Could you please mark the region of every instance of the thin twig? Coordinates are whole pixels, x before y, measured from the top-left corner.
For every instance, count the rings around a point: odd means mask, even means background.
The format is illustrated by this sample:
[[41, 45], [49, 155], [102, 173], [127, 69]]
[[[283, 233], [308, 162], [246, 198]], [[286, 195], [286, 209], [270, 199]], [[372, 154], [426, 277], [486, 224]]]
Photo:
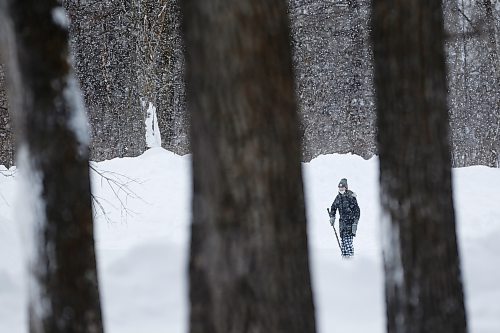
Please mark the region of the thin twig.
[[[121, 211], [122, 218], [126, 218], [131, 215], [136, 215], [138, 213], [128, 208], [128, 199], [130, 198], [140, 200], [146, 203], [148, 203], [130, 189], [129, 185], [134, 184], [141, 184], [144, 182], [119, 173], [111, 171], [103, 171], [97, 168], [96, 164], [90, 163], [89, 165], [90, 169], [98, 175], [100, 178], [101, 188], [105, 183], [119, 202], [119, 207], [116, 206], [109, 200], [92, 195], [92, 199], [95, 204], [94, 211], [97, 215], [98, 210], [102, 212], [108, 222], [111, 222], [101, 201], [103, 200], [113, 208]], [[121, 197], [125, 194], [125, 198]]]

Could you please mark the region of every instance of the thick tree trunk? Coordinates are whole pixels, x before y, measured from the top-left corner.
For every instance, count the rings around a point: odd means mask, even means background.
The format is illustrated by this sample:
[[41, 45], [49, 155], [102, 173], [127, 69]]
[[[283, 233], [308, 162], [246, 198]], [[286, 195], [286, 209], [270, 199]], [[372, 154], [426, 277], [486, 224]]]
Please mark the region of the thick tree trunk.
[[452, 197], [446, 92], [445, 66], [441, 1], [431, 0], [373, 0], [373, 29], [380, 165], [381, 199], [385, 217], [384, 263], [386, 278], [386, 295], [388, 332], [427, 332], [454, 333], [467, 331]]
[[27, 248], [33, 247], [29, 257], [30, 290], [29, 315], [31, 333], [96, 333], [103, 332], [100, 306], [94, 247], [88, 164], [87, 137], [81, 127], [84, 122], [83, 105], [69, 59], [67, 24], [64, 11], [55, 0], [11, 0], [0, 2], [0, 11], [7, 14], [0, 20], [4, 25], [3, 31], [10, 42], [8, 65], [12, 95], [10, 100], [19, 133], [18, 139], [21, 164], [20, 168], [25, 172], [25, 206], [20, 221], [25, 224], [32, 239], [28, 239]]
[[183, 11], [187, 53], [187, 69], [188, 105], [192, 120], [191, 141], [193, 153], [194, 192], [190, 268], [190, 333], [235, 332], [315, 332], [315, 323], [309, 269], [307, 235], [300, 161], [300, 152], [286, 6], [285, 1], [245, 0], [186, 0], [183, 5]]

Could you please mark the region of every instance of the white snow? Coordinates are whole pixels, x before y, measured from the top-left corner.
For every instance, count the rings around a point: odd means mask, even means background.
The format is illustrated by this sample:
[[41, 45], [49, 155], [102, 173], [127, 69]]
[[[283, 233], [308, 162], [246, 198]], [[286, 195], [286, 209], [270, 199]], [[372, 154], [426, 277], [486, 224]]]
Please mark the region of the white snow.
[[[16, 196], [14, 204], [16, 214], [13, 219], [18, 222], [17, 226], [23, 246], [22, 248], [18, 248], [21, 252], [18, 260], [26, 262], [26, 266], [22, 267], [23, 271], [19, 279], [27, 284], [28, 290], [29, 303], [35, 313], [33, 317], [33, 324], [38, 326], [42, 324], [38, 320], [46, 317], [51, 310], [51, 306], [50, 302], [41, 290], [38, 281], [33, 274], [35, 272], [41, 273], [46, 268], [38, 263], [39, 248], [42, 244], [41, 236], [41, 232], [45, 227], [46, 222], [45, 215], [45, 203], [42, 197], [42, 193], [43, 189], [41, 172], [37, 169], [29, 155], [29, 150], [24, 144], [19, 148], [17, 160], [19, 167]], [[55, 253], [52, 252], [48, 254], [52, 260], [49, 265], [55, 265]], [[50, 248], [50, 243], [46, 245]]]
[[[145, 127], [146, 125], [146, 143], [148, 148], [161, 147], [161, 136], [158, 124], [158, 121], [156, 111], [156, 107], [150, 102], [148, 102], [148, 108], [146, 112]], [[144, 101], [142, 105], [145, 105]]]
[[66, 79], [66, 85], [63, 91], [63, 96], [67, 105], [68, 105], [70, 110], [69, 127], [74, 133], [80, 145], [80, 148], [86, 150], [90, 142], [89, 125], [84, 108], [84, 103], [80, 88], [73, 72], [71, 72]]
[[54, 22], [55, 23], [61, 27], [65, 29], [69, 29], [69, 19], [65, 10], [63, 7], [58, 6], [52, 9], [52, 18]]
[[[187, 263], [189, 231], [191, 187], [190, 172], [190, 156], [181, 157], [160, 148], [152, 148], [139, 157], [116, 159], [93, 164], [105, 176], [126, 183], [126, 188], [116, 187], [93, 172], [93, 189], [107, 215], [96, 207], [96, 239], [101, 291], [107, 333], [187, 333]], [[366, 161], [359, 157], [350, 155], [323, 155], [303, 165], [307, 203], [308, 227], [318, 332], [385, 333], [385, 318], [380, 217], [378, 190], [378, 161], [375, 157]], [[454, 170], [455, 204], [467, 303], [470, 333], [500, 333], [500, 268], [497, 264], [500, 251], [500, 170], [483, 167], [471, 167]], [[21, 182], [21, 175], [2, 171], [0, 175], [0, 332], [27, 332], [26, 309], [26, 291], [23, 275], [22, 249], [27, 245], [21, 241], [17, 227], [18, 215], [12, 205], [14, 193]], [[356, 192], [361, 209], [361, 218], [355, 243], [356, 256], [354, 260], [342, 260], [326, 211], [334, 197], [338, 180], [344, 177], [348, 179], [350, 189]], [[124, 212], [122, 203], [128, 208]]]

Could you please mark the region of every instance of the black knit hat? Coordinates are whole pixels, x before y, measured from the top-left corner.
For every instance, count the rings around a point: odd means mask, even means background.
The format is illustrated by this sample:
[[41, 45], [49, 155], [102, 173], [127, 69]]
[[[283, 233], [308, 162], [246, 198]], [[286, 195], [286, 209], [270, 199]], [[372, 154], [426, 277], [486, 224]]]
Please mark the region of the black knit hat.
[[339, 183], [338, 186], [339, 187], [343, 187], [348, 188], [347, 180], [346, 178], [342, 178]]

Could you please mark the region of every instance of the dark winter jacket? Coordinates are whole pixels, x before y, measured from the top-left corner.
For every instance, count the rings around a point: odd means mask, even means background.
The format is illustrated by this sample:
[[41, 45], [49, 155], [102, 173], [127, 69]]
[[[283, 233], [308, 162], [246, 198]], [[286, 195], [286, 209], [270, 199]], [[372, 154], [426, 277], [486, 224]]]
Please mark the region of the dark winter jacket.
[[338, 209], [340, 216], [339, 223], [341, 236], [345, 233], [350, 233], [352, 229], [352, 224], [358, 221], [360, 217], [360, 209], [358, 205], [355, 193], [347, 189], [344, 194], [338, 194], [335, 199], [331, 207], [330, 216], [335, 217], [336, 212]]

